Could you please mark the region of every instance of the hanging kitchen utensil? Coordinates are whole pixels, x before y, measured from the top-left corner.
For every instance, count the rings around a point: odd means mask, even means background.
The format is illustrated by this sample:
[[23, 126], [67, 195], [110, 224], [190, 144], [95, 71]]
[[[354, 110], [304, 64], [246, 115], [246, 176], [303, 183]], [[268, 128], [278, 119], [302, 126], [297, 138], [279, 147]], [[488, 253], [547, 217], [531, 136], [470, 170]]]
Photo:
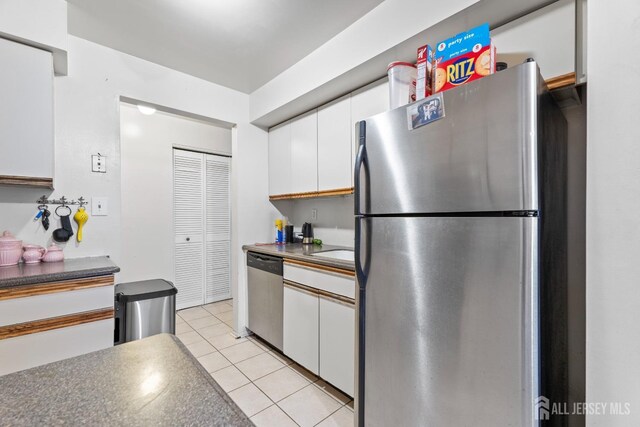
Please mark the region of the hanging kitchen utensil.
[[77, 237], [77, 241], [81, 243], [83, 234], [82, 233], [84, 224], [88, 221], [89, 217], [88, 213], [86, 212], [84, 207], [79, 207], [77, 211], [74, 216], [74, 221], [78, 224]]
[[44, 205], [40, 205], [39, 207], [38, 205], [38, 212], [34, 219], [34, 221], [36, 221], [40, 219], [44, 211]]
[[51, 214], [49, 210], [45, 207], [42, 212], [41, 221], [44, 229], [47, 230], [49, 229], [50, 222], [49, 218]]
[[[70, 216], [72, 212], [70, 208], [66, 205], [61, 205], [56, 208], [55, 213], [60, 217], [62, 228], [54, 230], [52, 235], [54, 240], [58, 242], [67, 242], [74, 234], [72, 229], [70, 220]], [[60, 215], [59, 210], [65, 208], [69, 211], [67, 215]]]
[[49, 225], [49, 221], [50, 211], [48, 210], [48, 206], [44, 204], [42, 204], [38, 206], [38, 212], [34, 219], [34, 221], [36, 221], [40, 220], [42, 223], [44, 229], [48, 231]]

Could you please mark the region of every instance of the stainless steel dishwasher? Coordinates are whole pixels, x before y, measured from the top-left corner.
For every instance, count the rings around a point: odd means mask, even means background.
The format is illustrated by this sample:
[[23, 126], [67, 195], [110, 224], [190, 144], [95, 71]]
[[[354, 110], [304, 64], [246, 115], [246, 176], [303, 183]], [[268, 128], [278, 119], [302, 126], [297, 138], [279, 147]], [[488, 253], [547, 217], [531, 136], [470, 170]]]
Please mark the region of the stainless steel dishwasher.
[[248, 329], [265, 340], [278, 349], [282, 351], [283, 347], [283, 263], [282, 258], [251, 252], [247, 252], [248, 286]]

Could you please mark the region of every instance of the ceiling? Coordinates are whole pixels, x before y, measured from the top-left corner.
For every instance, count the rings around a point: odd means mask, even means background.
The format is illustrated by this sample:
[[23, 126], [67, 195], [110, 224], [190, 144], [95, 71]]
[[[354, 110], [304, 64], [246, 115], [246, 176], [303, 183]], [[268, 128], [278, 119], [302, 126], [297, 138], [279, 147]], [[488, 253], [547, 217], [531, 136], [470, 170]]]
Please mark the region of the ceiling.
[[381, 0], [125, 0], [68, 0], [68, 30], [70, 34], [246, 93], [252, 92], [323, 44], [380, 4]]

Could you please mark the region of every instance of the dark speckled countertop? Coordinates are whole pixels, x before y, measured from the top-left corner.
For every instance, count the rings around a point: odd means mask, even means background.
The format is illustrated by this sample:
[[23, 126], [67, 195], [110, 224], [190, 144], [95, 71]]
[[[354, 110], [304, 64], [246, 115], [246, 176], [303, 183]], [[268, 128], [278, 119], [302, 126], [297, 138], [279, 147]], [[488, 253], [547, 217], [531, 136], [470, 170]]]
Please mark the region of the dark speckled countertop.
[[251, 422], [189, 352], [173, 335], [163, 334], [0, 377], [0, 423], [4, 426], [76, 425], [159, 426], [254, 426]]
[[329, 258], [311, 255], [321, 252], [337, 250], [353, 250], [353, 248], [333, 245], [304, 245], [299, 242], [294, 244], [288, 244], [278, 245], [274, 244], [264, 245], [244, 245], [242, 250], [294, 259], [327, 266], [340, 268], [352, 271], [355, 271], [354, 261], [348, 260]]
[[57, 281], [67, 280], [113, 274], [119, 272], [120, 268], [114, 264], [112, 260], [106, 256], [99, 257], [90, 257], [71, 259], [67, 259], [61, 262], [29, 264], [20, 263], [20, 264], [13, 266], [0, 267], [0, 289], [5, 288]]

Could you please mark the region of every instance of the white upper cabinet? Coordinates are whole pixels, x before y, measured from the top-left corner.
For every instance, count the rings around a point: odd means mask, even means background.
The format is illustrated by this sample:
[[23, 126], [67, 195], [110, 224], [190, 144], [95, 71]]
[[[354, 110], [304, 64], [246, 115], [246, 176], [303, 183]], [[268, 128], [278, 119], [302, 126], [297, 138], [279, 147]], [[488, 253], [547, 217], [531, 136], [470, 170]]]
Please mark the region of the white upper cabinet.
[[2, 63], [0, 70], [0, 145], [0, 183], [12, 183], [52, 187], [54, 167], [53, 64], [52, 53], [0, 38], [0, 56]]
[[523, 62], [530, 57], [535, 58], [544, 79], [549, 79], [575, 71], [575, 2], [571, 0], [561, 0], [533, 13], [524, 16], [516, 20], [491, 31], [491, 37], [497, 49], [497, 60], [507, 62], [510, 68]]
[[350, 188], [352, 180], [351, 128], [351, 113], [350, 94], [318, 109], [318, 190], [321, 191]]
[[[355, 162], [357, 143], [356, 139], [355, 124], [359, 121], [380, 113], [387, 111], [389, 108], [389, 97], [388, 80], [385, 78], [366, 86], [356, 91], [351, 94], [351, 142], [352, 158]], [[351, 177], [353, 180], [353, 162], [351, 162]]]
[[353, 162], [355, 158], [355, 122], [388, 110], [389, 99], [387, 78], [384, 78], [308, 113], [292, 120], [269, 131], [269, 194], [273, 196], [289, 194], [348, 189], [353, 186]]
[[292, 192], [291, 181], [291, 125], [287, 123], [269, 131], [268, 163], [269, 187], [269, 195], [277, 195], [288, 194]]
[[314, 192], [318, 190], [318, 143], [317, 110], [302, 116], [291, 121], [291, 192], [295, 193]]

